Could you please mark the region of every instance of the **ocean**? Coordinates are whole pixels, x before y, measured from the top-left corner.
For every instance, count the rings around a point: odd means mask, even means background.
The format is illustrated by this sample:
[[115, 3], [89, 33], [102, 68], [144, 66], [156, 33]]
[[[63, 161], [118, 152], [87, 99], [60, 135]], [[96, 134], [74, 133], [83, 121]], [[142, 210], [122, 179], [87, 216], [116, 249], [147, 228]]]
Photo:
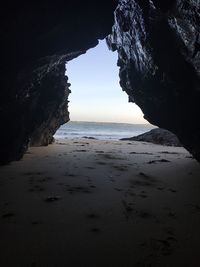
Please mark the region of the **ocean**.
[[135, 136], [143, 133], [155, 128], [155, 126], [148, 124], [135, 124], [119, 123], [115, 123], [93, 122], [77, 122], [71, 121], [61, 126], [57, 131], [54, 136], [55, 139], [68, 139], [77, 138], [90, 137], [102, 140], [118, 140], [122, 138], [125, 138]]

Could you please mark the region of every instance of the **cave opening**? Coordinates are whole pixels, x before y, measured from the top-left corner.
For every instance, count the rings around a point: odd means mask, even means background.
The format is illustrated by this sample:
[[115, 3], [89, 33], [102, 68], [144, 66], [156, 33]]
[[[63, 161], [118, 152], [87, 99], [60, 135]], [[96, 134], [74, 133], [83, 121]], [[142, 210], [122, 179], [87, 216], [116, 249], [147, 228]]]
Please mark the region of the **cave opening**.
[[119, 82], [119, 70], [117, 66], [117, 52], [113, 52], [109, 51], [105, 40], [100, 40], [98, 45], [77, 58], [66, 63], [66, 74], [69, 78], [71, 93], [69, 96], [69, 103], [70, 121], [59, 128], [54, 137], [59, 139], [64, 138], [80, 138], [85, 137], [101, 139], [111, 139], [118, 140], [121, 138], [126, 138], [146, 132], [153, 127], [143, 118], [143, 114], [141, 110], [136, 104], [128, 102], [128, 97], [126, 93], [122, 91]]
[[[146, 118], [160, 127], [166, 127], [179, 135], [183, 144], [200, 161], [200, 127], [198, 123], [199, 114], [199, 0], [19, 1], [14, 5], [7, 1], [7, 10], [2, 5], [1, 105], [0, 105], [1, 131], [0, 132], [0, 163], [11, 163], [0, 167], [0, 266], [80, 266], [94, 267], [115, 266], [199, 266], [200, 166], [183, 147], [148, 143], [143, 140], [118, 140], [124, 136], [125, 125], [141, 124], [143, 114], [140, 112], [139, 121], [133, 118], [137, 113], [133, 103], [128, 103], [126, 94], [119, 87], [118, 69], [116, 68], [117, 56], [105, 47], [103, 54], [94, 54], [104, 43], [91, 50], [98, 40], [110, 34], [110, 47], [118, 49], [121, 83], [131, 99], [133, 98], [143, 110]], [[66, 74], [69, 78], [72, 94], [69, 97], [70, 116], [72, 121], [87, 121], [87, 132], [80, 131], [83, 126], [69, 135], [70, 122], [64, 125], [63, 138], [48, 146], [55, 131], [68, 117], [68, 101], [69, 86], [65, 76], [65, 62], [68, 61]], [[88, 132], [89, 125], [105, 122], [117, 126], [115, 140], [105, 140], [105, 131], [94, 137], [94, 131]], [[113, 61], [105, 61], [104, 53], [114, 58]], [[114, 2], [119, 2], [113, 20]], [[82, 82], [86, 79], [95, 83], [90, 86]], [[91, 54], [92, 61], [86, 63], [86, 59]], [[113, 76], [115, 84], [111, 86], [109, 82]], [[108, 131], [113, 133], [106, 138], [114, 137], [114, 129]], [[126, 131], [133, 137], [134, 129]], [[86, 54], [69, 61], [87, 50]], [[118, 124], [122, 125], [123, 136], [121, 134]], [[99, 65], [96, 75], [93, 71]]]

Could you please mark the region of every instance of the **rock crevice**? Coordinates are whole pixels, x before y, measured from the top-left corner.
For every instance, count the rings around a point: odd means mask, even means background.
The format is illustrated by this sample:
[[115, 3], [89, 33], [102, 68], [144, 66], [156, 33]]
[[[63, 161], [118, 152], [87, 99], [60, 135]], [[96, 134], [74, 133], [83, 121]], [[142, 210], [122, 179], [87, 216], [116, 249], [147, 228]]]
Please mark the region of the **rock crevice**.
[[47, 1], [38, 2], [34, 1], [19, 1], [11, 7], [10, 2], [4, 3], [0, 11], [1, 33], [1, 43], [0, 112], [1, 129], [0, 134], [0, 145], [1, 149], [0, 162], [2, 164], [21, 158], [29, 145], [46, 145], [52, 141], [53, 134], [61, 124], [69, 120], [68, 103], [68, 97], [70, 84], [65, 76], [65, 62], [74, 58], [98, 44], [98, 40], [107, 37], [107, 43], [112, 50], [117, 50], [119, 55], [118, 64], [120, 68], [120, 83], [122, 88], [129, 96], [129, 100], [139, 105], [148, 121], [177, 135], [180, 141], [193, 155], [196, 159], [200, 160], [200, 127], [199, 123], [200, 111], [199, 105], [200, 99], [200, 4], [199, 0], [148, 0], [92, 1], [87, 0], [74, 2], [62, 1], [52, 4]]
[[35, 1], [23, 1], [21, 0], [16, 3], [4, 3], [1, 8], [0, 12], [1, 34], [1, 48], [0, 53], [1, 57], [0, 100], [0, 119], [1, 123], [0, 140], [1, 153], [0, 154], [0, 163], [3, 164], [15, 160], [20, 159], [29, 145], [48, 145], [52, 140], [53, 135], [60, 125], [69, 120], [68, 103], [68, 94], [70, 93], [68, 79], [65, 75], [65, 63], [90, 49], [98, 44], [98, 39], [103, 39], [110, 33], [113, 23], [113, 14], [117, 4], [115, 0], [107, 1], [105, 0], [92, 2], [88, 0], [84, 1], [59, 1], [53, 4], [48, 1], [37, 2]]
[[120, 68], [120, 83], [123, 89], [129, 96], [130, 101], [135, 102], [142, 110], [146, 119], [153, 124], [166, 129], [176, 134], [184, 146], [193, 154], [196, 159], [200, 160], [200, 127], [198, 123], [200, 112], [199, 104], [200, 98], [200, 84], [199, 79], [200, 53], [199, 49], [200, 41], [200, 9], [200, 5], [198, 0], [151, 1], [133, 0], [121, 0], [115, 12], [115, 21], [111, 35], [107, 37], [108, 46], [113, 50], [117, 50], [119, 55], [118, 64]]

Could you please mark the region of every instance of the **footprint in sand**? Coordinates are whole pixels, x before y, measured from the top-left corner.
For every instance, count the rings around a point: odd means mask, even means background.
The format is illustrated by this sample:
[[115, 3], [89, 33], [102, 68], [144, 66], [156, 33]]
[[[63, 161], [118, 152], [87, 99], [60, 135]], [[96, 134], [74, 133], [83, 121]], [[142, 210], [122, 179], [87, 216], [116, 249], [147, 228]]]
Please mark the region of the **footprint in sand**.
[[162, 151], [157, 153], [164, 154], [174, 154], [175, 155], [179, 154], [181, 153], [176, 152]]
[[143, 155], [153, 155], [153, 153], [145, 152], [130, 152], [129, 154]]
[[128, 170], [128, 166], [124, 165], [115, 165], [112, 167], [119, 171], [123, 171], [123, 172]]
[[121, 201], [124, 209], [124, 212], [123, 212], [127, 220], [128, 220], [131, 214], [134, 210], [132, 206], [134, 204], [132, 203], [127, 203], [126, 200], [123, 200]]
[[177, 242], [176, 238], [169, 236], [168, 235], [165, 239], [153, 238], [150, 239], [149, 242], [146, 242], [147, 246], [152, 250], [152, 256], [160, 254], [160, 255], [164, 256], [168, 256], [172, 255], [173, 252]]
[[31, 223], [32, 225], [36, 225], [43, 224], [39, 221], [32, 221]]
[[139, 195], [141, 198], [147, 198], [148, 196], [146, 191], [141, 191]]
[[44, 172], [26, 172], [22, 174], [28, 176], [40, 175], [44, 175]]
[[96, 186], [94, 185], [90, 185], [90, 188], [96, 188]]
[[187, 156], [184, 158], [195, 159], [191, 156]]
[[115, 188], [113, 189], [119, 192], [123, 191], [124, 190], [119, 188]]
[[159, 159], [161, 160], [156, 160], [148, 161], [147, 164], [161, 163], [168, 163], [171, 161], [164, 159]]
[[186, 206], [191, 206], [195, 212], [199, 213], [200, 211], [200, 205], [198, 204], [186, 204]]
[[176, 193], [177, 191], [177, 190], [170, 188], [167, 190], [173, 193]]
[[130, 183], [134, 186], [143, 186], [141, 187], [149, 186], [153, 186], [154, 184], [154, 183], [149, 176], [143, 175], [141, 175], [141, 172], [139, 176], [141, 177], [138, 181], [138, 179], [131, 180]]
[[5, 218], [9, 218], [15, 216], [14, 213], [10, 212], [6, 212], [8, 213], [5, 213], [0, 217]]
[[[73, 174], [68, 174], [69, 177], [77, 177], [77, 175]], [[75, 166], [75, 168], [76, 168], [76, 167]]]
[[136, 195], [136, 193], [131, 189], [127, 189], [124, 193], [124, 197], [131, 196], [131, 197], [135, 197]]
[[146, 211], [140, 210], [142, 211], [136, 211], [138, 217], [145, 219], [148, 219], [153, 217], [154, 216], [150, 213]]
[[46, 200], [44, 201], [48, 202], [52, 202], [60, 200], [62, 198], [59, 196], [50, 196], [44, 199]]
[[157, 187], [157, 190], [163, 191], [165, 188], [166, 187]]
[[84, 168], [86, 168], [92, 170], [96, 169], [95, 168], [90, 166], [88, 166]]
[[176, 219], [176, 213], [171, 211], [168, 213], [168, 217], [175, 219]]
[[52, 177], [43, 177], [45, 178], [37, 179], [37, 182], [42, 183], [47, 182], [53, 179]]
[[31, 192], [41, 192], [45, 191], [45, 188], [38, 185], [36, 185], [34, 186], [27, 191]]
[[99, 165], [106, 165], [106, 162], [99, 161], [95, 162]]
[[169, 227], [164, 227], [163, 230], [167, 235], [171, 236], [175, 236], [175, 232], [174, 234], [175, 231], [173, 227], [167, 226]]
[[95, 228], [91, 228], [91, 232], [97, 233], [101, 232], [100, 228], [93, 227]]
[[67, 191], [71, 194], [76, 193], [92, 193], [92, 190], [91, 192], [90, 187], [74, 186], [76, 187], [67, 186], [69, 187], [65, 190]]
[[99, 217], [100, 216], [94, 213], [89, 213], [88, 215], [87, 213], [87, 218], [92, 219], [98, 219]]

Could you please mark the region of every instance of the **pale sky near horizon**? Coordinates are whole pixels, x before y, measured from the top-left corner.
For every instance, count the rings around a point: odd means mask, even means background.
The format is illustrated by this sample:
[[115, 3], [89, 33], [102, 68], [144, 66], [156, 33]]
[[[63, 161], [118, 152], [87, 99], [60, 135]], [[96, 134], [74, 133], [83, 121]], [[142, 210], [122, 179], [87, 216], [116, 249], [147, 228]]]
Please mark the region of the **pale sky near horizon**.
[[69, 98], [70, 104], [69, 102], [70, 120], [73, 121], [84, 121], [107, 122], [134, 123], [149, 123], [143, 118], [143, 114], [139, 107], [132, 103], [128, 103], [128, 95], [124, 92], [122, 90], [119, 84], [119, 70], [117, 66], [117, 53], [109, 51], [105, 42], [106, 41], [100, 41], [98, 46], [90, 50], [85, 54], [80, 56], [72, 61], [69, 61], [66, 66], [67, 70], [66, 74], [69, 78], [70, 88], [72, 92]]

